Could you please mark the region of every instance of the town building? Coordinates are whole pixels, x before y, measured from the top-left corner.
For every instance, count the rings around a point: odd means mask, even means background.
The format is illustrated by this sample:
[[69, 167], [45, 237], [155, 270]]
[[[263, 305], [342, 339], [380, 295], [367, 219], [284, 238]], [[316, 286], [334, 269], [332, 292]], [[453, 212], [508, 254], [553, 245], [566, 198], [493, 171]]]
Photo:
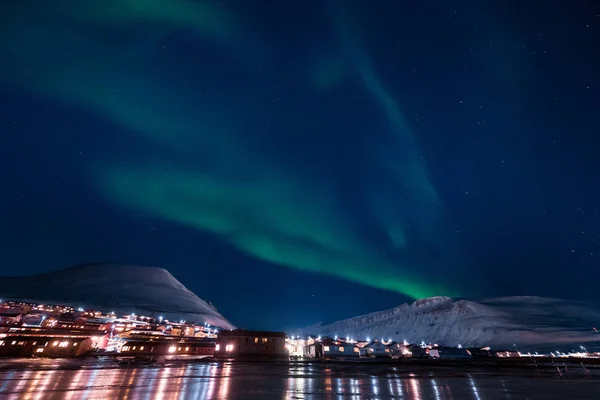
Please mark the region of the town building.
[[172, 355], [192, 355], [213, 356], [215, 353], [215, 342], [211, 341], [190, 339], [177, 339], [162, 338], [158, 339], [137, 339], [127, 340], [120, 349], [121, 355], [126, 356], [130, 355], [134, 356], [141, 355], [157, 356]]
[[305, 347], [305, 356], [313, 358], [337, 358], [358, 357], [359, 353], [359, 348], [354, 341], [347, 341], [340, 339], [334, 339], [327, 337], [322, 339], [313, 341]]
[[435, 347], [429, 350], [428, 354], [429, 354], [430, 358], [455, 359], [473, 358], [469, 350], [464, 348], [454, 347], [439, 347]]
[[0, 356], [21, 357], [37, 356], [40, 357], [76, 357], [87, 354], [93, 350], [93, 343], [91, 338], [83, 336], [72, 337], [46, 336], [23, 335], [5, 336], [0, 341]]
[[216, 340], [215, 355], [219, 357], [259, 356], [276, 357], [287, 356], [286, 345], [285, 341], [286, 337], [285, 332], [253, 331], [237, 329], [229, 331], [220, 331]]
[[426, 349], [419, 345], [415, 344], [409, 344], [407, 347], [408, 349], [411, 353], [411, 357], [414, 358], [428, 358], [428, 349]]
[[494, 357], [501, 358], [516, 358], [521, 357], [521, 353], [515, 350], [495, 350], [491, 353], [493, 353]]
[[390, 350], [390, 354], [393, 359], [409, 358], [412, 357], [412, 354], [408, 347], [408, 343], [401, 343], [394, 341], [388, 344], [387, 345], [387, 346]]
[[391, 350], [388, 346], [381, 341], [374, 340], [361, 348], [359, 353], [360, 357], [369, 358], [391, 358], [392, 355]]

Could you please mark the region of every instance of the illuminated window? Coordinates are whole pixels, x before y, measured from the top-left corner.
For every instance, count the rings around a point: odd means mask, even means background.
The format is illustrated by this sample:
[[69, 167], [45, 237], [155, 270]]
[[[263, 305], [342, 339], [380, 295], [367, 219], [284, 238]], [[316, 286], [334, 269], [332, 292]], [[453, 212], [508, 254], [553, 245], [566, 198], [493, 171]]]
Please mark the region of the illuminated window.
[[357, 353], [359, 352], [359, 348], [354, 348], [354, 352]]
[[11, 345], [15, 345], [16, 343], [16, 341], [12, 341], [11, 344]]
[[68, 342], [66, 341], [62, 341], [64, 342], [60, 342], [59, 347], [63, 348], [68, 346]]
[[176, 347], [175, 346], [171, 346], [168, 351], [171, 353], [172, 353], [176, 351]]
[[136, 350], [136, 346], [133, 346], [132, 350]]
[[324, 346], [324, 350], [325, 352], [329, 352], [330, 350], [329, 346]]
[[54, 341], [53, 344], [54, 348], [55, 347], [58, 345], [58, 341]]
[[344, 352], [344, 347], [341, 347], [340, 345], [339, 350], [340, 352]]
[[23, 346], [25, 345], [25, 341], [20, 341], [17, 343], [18, 344], [16, 345]]
[[258, 343], [258, 337], [255, 337], [254, 340], [255, 343]]
[[5, 346], [5, 342], [4, 341], [0, 341], [0, 346]]
[[262, 338], [262, 343], [267, 343], [268, 342], [268, 338]]
[[140, 349], [140, 351], [143, 351], [144, 350], [144, 346], [141, 346]]
[[181, 351], [181, 347], [177, 347], [179, 348], [176, 350]]
[[73, 342], [73, 347], [75, 347], [79, 344], [76, 342], [74, 344]]
[[189, 347], [187, 347], [186, 346], [185, 351], [189, 351]]
[[217, 344], [215, 347], [215, 351], [219, 351], [220, 349], [220, 344]]
[[226, 344], [226, 349], [224, 349], [228, 352], [234, 351], [233, 350], [233, 344], [228, 344], [227, 346]]
[[391, 352], [390, 351], [390, 350], [386, 348], [385, 351], [387, 353]]
[[36, 352], [40, 353], [43, 352], [44, 348], [38, 348], [37, 347]]

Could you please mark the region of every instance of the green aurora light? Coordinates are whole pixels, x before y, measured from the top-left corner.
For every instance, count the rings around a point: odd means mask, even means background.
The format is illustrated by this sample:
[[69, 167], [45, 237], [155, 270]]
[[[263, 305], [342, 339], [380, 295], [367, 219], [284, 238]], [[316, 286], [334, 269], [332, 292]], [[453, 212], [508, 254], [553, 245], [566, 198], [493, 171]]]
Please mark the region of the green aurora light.
[[[240, 96], [199, 98], [189, 86], [174, 76], [155, 79], [162, 72], [152, 65], [157, 53], [136, 41], [116, 44], [106, 38], [117, 24], [122, 30], [142, 23], [152, 28], [147, 37], [156, 39], [175, 29], [191, 29], [199, 36], [226, 47], [231, 38], [244, 34], [231, 15], [205, 3], [182, 0], [112, 0], [100, 7], [90, 2], [53, 1], [53, 8], [41, 7], [37, 15], [29, 15], [30, 25], [1, 24], [0, 31], [3, 38], [20, 37], [18, 43], [0, 38], [6, 50], [5, 68], [11, 70], [8, 83], [106, 117], [135, 134], [140, 142], [168, 150], [159, 157], [123, 161], [108, 159], [90, 165], [90, 172], [100, 191], [108, 200], [120, 206], [216, 235], [235, 248], [261, 260], [295, 269], [331, 275], [369, 286], [399, 292], [415, 298], [457, 294], [440, 285], [432, 284], [414, 265], [400, 265], [366, 243], [359, 234], [355, 225], [341, 209], [337, 193], [303, 171], [291, 169], [260, 148], [244, 146], [245, 126], [236, 120], [237, 111], [250, 107]], [[348, 56], [343, 65], [336, 59], [325, 60], [317, 82], [321, 86], [339, 85], [352, 76], [347, 72], [353, 69], [366, 90], [382, 108], [396, 134], [396, 145], [382, 153], [381, 163], [401, 185], [409, 189], [413, 202], [423, 208], [422, 215], [440, 206], [437, 195], [429, 180], [410, 130], [391, 94], [364, 57]], [[388, 196], [384, 188], [372, 185], [367, 194], [373, 214], [398, 250], [411, 246], [402, 226], [403, 220], [393, 197]], [[354, 40], [348, 20], [338, 14], [335, 21], [343, 48], [336, 52], [348, 54], [350, 43]], [[93, 24], [95, 35], [73, 35], [65, 30], [63, 24], [50, 22], [52, 12], [57, 19], [68, 17], [75, 28]], [[295, 73], [300, 80], [305, 70]]]

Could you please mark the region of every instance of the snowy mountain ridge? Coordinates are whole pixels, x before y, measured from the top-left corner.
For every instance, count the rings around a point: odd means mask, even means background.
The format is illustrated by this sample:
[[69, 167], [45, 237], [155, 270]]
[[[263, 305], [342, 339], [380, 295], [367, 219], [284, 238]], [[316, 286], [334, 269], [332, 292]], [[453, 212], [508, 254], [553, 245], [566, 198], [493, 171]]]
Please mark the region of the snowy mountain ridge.
[[97, 264], [86, 264], [36, 275], [21, 277], [0, 277], [0, 297], [4, 299], [26, 300], [68, 305], [76, 307], [94, 308], [107, 312], [112, 311], [123, 314], [135, 313], [141, 315], [160, 315], [173, 320], [182, 320], [201, 322], [207, 322], [212, 325], [227, 329], [235, 328], [215, 307], [197, 296], [163, 268], [135, 266], [129, 265], [95, 263]]
[[542, 297], [518, 296], [483, 299], [453, 299], [446, 297], [435, 297], [416, 300], [411, 304], [405, 304], [386, 310], [355, 317], [325, 325], [317, 324], [295, 331], [300, 334], [348, 337], [363, 339], [406, 340], [412, 343], [434, 343], [451, 346], [500, 346], [525, 348], [534, 346], [583, 344], [600, 341], [600, 336], [591, 329], [600, 322], [600, 313], [596, 304], [580, 301], [571, 301]]

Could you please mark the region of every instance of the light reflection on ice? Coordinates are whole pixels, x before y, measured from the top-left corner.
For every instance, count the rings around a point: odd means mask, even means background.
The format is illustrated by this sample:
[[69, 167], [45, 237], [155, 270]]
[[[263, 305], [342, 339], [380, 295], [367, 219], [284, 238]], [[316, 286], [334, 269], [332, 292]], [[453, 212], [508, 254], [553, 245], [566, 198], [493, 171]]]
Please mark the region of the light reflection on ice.
[[[505, 398], [509, 393], [515, 398], [537, 397], [547, 399], [557, 399], [566, 394], [570, 398], [600, 398], [600, 387], [596, 379], [579, 380], [576, 385], [564, 385], [564, 381], [538, 378], [534, 380], [502, 376], [458, 376], [454, 374], [412, 374], [400, 370], [392, 372], [385, 366], [326, 366], [316, 363], [312, 366], [257, 363], [172, 363], [160, 366], [152, 366], [121, 368], [115, 365], [98, 364], [99, 368], [64, 369], [68, 364], [62, 363], [63, 369], [48, 369], [48, 362], [30, 366], [28, 370], [12, 371], [0, 368], [0, 399], [56, 399], [81, 400], [119, 399], [123, 398], [148, 400], [159, 399], [172, 400], [195, 399], [292, 399], [334, 399], [389, 398], [406, 400], [468, 398], [475, 400]], [[574, 393], [588, 389], [596, 390], [591, 393]]]
[[469, 376], [469, 380], [470, 386], [476, 399], [477, 400], [481, 400], [477, 387], [473, 378]]
[[432, 379], [431, 382], [435, 397], [436, 400], [441, 400], [440, 392], [439, 391], [436, 380], [434, 379]]

